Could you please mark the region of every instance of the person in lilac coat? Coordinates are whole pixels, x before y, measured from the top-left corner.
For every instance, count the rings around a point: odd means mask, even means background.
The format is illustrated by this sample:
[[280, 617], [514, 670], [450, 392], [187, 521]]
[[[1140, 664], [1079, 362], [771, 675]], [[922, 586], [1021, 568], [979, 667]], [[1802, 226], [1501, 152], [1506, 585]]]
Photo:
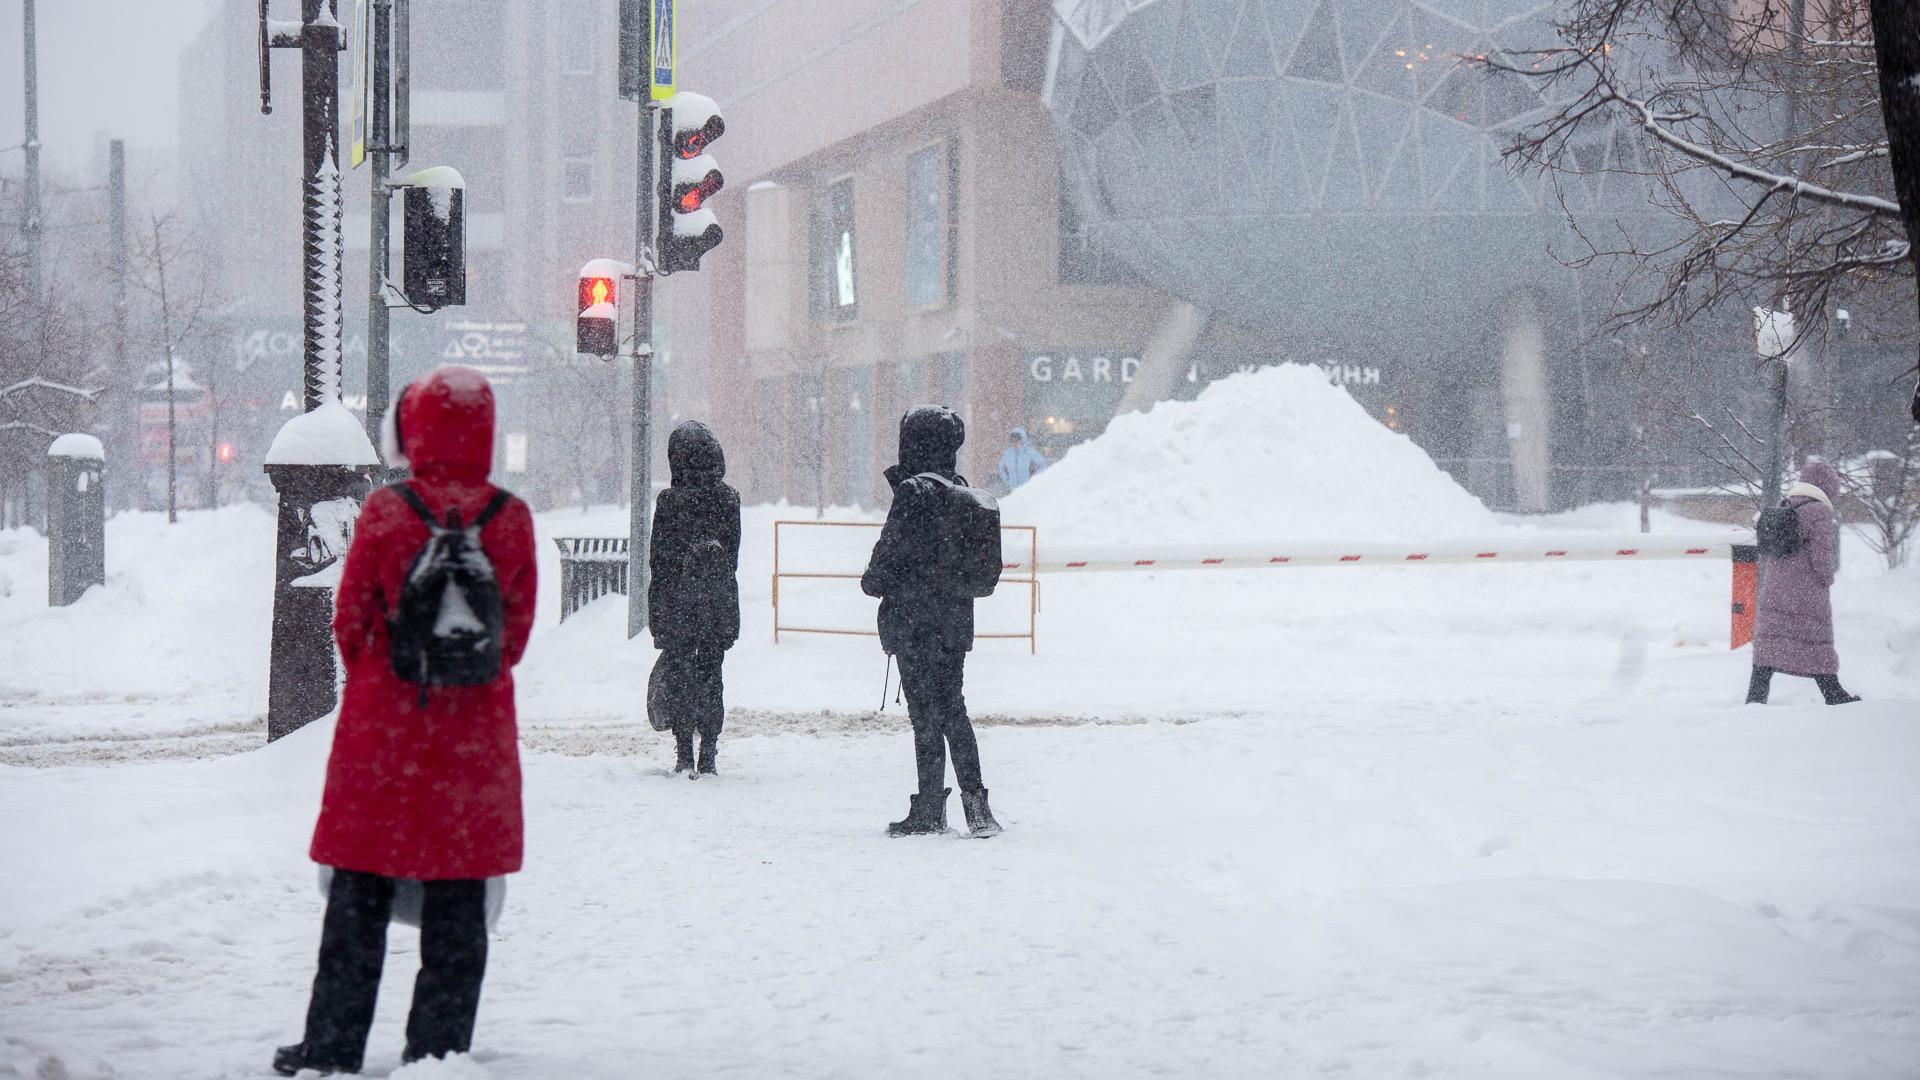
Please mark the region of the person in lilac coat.
[[1796, 512], [1801, 543], [1793, 555], [1762, 558], [1754, 658], [1747, 700], [1748, 704], [1767, 702], [1771, 679], [1776, 671], [1814, 679], [1829, 705], [1859, 701], [1839, 684], [1830, 590], [1835, 578], [1835, 518], [1833, 506], [1840, 489], [1840, 477], [1831, 465], [1816, 460], [1803, 467], [1799, 482], [1789, 487], [1783, 504]]

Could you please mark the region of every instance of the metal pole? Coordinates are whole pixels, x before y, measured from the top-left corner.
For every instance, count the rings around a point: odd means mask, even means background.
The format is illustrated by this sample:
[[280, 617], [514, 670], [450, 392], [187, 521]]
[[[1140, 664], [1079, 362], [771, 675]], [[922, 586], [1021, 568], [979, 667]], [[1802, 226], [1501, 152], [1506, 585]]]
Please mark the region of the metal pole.
[[654, 254], [651, 233], [655, 214], [654, 201], [656, 158], [655, 105], [643, 96], [637, 109], [635, 330], [632, 357], [632, 437], [630, 449], [630, 517], [628, 587], [628, 638], [637, 637], [647, 629], [648, 550], [651, 501], [651, 381]]
[[341, 270], [343, 244], [338, 132], [338, 69], [341, 29], [337, 21], [337, 0], [303, 0], [302, 72], [304, 177], [303, 184], [303, 311], [304, 409], [310, 412], [326, 400], [340, 397], [342, 363], [341, 342], [342, 316]]
[[139, 450], [140, 377], [137, 371], [130, 370], [127, 333], [128, 295], [128, 270], [126, 228], [126, 188], [124, 140], [110, 142], [110, 255], [113, 277], [113, 335], [114, 377], [121, 392], [116, 411], [117, 444], [109, 459], [117, 481], [114, 501], [123, 507], [145, 506], [145, 485], [141, 480], [141, 456]]
[[[360, 448], [337, 448], [343, 460], [276, 463], [264, 467], [279, 496], [268, 706], [268, 740], [277, 739], [334, 710], [338, 669], [329, 627], [333, 604], [331, 590], [303, 583], [345, 555], [332, 523], [353, 519], [368, 487]], [[338, 77], [342, 30], [337, 18], [338, 0], [302, 0], [303, 20], [298, 41], [302, 59], [303, 115], [302, 269], [303, 273], [303, 391], [306, 411], [339, 399], [341, 389], [342, 237], [338, 118]], [[324, 521], [313, 512], [322, 501], [332, 506]]]
[[24, 192], [25, 203], [22, 230], [26, 241], [30, 314], [35, 349], [42, 347], [39, 338], [42, 325], [39, 313], [43, 284], [43, 230], [40, 175], [40, 142], [38, 137], [36, 19], [35, 0], [23, 0], [24, 50], [24, 137], [25, 167]]
[[379, 429], [390, 399], [389, 353], [389, 310], [384, 293], [390, 264], [389, 241], [391, 192], [388, 186], [391, 164], [389, 149], [393, 142], [389, 121], [390, 91], [390, 21], [392, 0], [372, 0], [373, 39], [371, 79], [373, 102], [370, 130], [367, 134], [371, 176], [370, 256], [365, 425], [370, 442], [379, 446]]
[[177, 437], [175, 391], [175, 350], [171, 334], [170, 307], [165, 278], [165, 270], [168, 257], [163, 246], [163, 236], [160, 220], [156, 217], [153, 223], [153, 264], [156, 272], [162, 319], [167, 401], [167, 516], [169, 525], [177, 523], [176, 479], [177, 475]]
[[[1799, 332], [1797, 324], [1794, 339], [1778, 356], [1771, 358], [1768, 410], [1766, 420], [1766, 474], [1762, 479], [1762, 506], [1775, 506], [1781, 500], [1781, 475], [1785, 468], [1785, 432], [1789, 401], [1790, 375], [1788, 357], [1797, 351]], [[1787, 49], [1790, 72], [1797, 76], [1804, 52], [1806, 0], [1792, 0], [1789, 11], [1790, 22]], [[1801, 114], [1800, 91], [1790, 86], [1786, 97], [1785, 138], [1796, 138]], [[1794, 169], [1799, 174], [1800, 164], [1797, 154]], [[1789, 306], [1783, 297], [1780, 309], [1787, 310]]]
[[1762, 357], [1767, 364], [1770, 384], [1766, 429], [1765, 473], [1761, 484], [1762, 506], [1774, 506], [1780, 502], [1782, 489], [1781, 479], [1785, 466], [1785, 424], [1788, 405], [1789, 373], [1788, 357], [1792, 354], [1788, 352], [1776, 357]]

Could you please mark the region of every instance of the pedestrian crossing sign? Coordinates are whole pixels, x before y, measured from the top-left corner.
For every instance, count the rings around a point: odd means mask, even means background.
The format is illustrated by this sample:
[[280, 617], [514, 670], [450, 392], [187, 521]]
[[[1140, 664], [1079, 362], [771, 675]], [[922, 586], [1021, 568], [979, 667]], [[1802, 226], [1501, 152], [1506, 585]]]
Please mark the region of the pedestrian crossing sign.
[[676, 91], [677, 0], [652, 0], [650, 63], [650, 95], [653, 100], [659, 101], [671, 98]]

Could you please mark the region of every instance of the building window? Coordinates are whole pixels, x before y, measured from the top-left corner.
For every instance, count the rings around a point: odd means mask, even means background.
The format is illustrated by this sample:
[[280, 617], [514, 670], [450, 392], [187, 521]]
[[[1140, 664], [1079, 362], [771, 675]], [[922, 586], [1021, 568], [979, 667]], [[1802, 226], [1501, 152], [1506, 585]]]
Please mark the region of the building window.
[[849, 177], [832, 184], [816, 208], [813, 220], [813, 236], [811, 265], [813, 309], [816, 316], [844, 320], [857, 318], [856, 259], [853, 180]]
[[596, 27], [596, 11], [593, 5], [577, 2], [569, 6], [568, 14], [572, 30], [560, 33], [561, 67], [564, 75], [591, 75], [594, 71], [594, 48], [601, 38], [599, 34], [586, 31]]
[[563, 199], [568, 202], [585, 202], [591, 200], [593, 193], [593, 160], [589, 157], [570, 157], [563, 160]]
[[906, 298], [910, 306], [922, 308], [935, 306], [954, 299], [954, 242], [957, 234], [956, 157], [948, 143], [920, 149], [907, 160], [907, 182]]

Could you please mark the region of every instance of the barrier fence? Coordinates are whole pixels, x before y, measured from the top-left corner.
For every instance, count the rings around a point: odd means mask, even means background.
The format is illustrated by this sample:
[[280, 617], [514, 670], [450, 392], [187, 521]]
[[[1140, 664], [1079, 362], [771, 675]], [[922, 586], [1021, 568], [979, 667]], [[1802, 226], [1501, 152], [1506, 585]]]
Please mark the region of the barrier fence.
[[[791, 520], [774, 521], [774, 553], [771, 592], [773, 615], [774, 641], [779, 642], [781, 633], [801, 633], [877, 637], [877, 630], [818, 626], [789, 625], [782, 622], [782, 580], [859, 580], [862, 574], [854, 572], [788, 569], [783, 562], [782, 529], [797, 530], [813, 528], [840, 529], [881, 529], [882, 523]], [[1012, 547], [1015, 551], [1025, 548], [1026, 554], [1023, 561], [1008, 564], [1003, 570], [1000, 585], [1026, 585], [1029, 589], [1026, 633], [976, 632], [975, 639], [993, 639], [1028, 640], [1031, 653], [1037, 653], [1037, 618], [1040, 608], [1040, 582], [1030, 571], [1026, 577], [1008, 577], [1006, 572], [1034, 566], [1038, 561], [1037, 529], [1030, 526], [1002, 526], [1002, 549], [1009, 550], [1006, 533], [1024, 534], [1025, 544]]]
[[1728, 558], [1732, 546], [1727, 539], [1651, 538], [1642, 533], [1623, 537], [1565, 537], [1517, 541], [1511, 537], [1387, 545], [1312, 543], [1285, 545], [1161, 545], [1150, 551], [1134, 548], [1106, 547], [1048, 551], [1046, 558], [1008, 559], [1006, 569], [1045, 573], [1233, 569], [1267, 569], [1359, 565], [1409, 565], [1698, 559]]
[[611, 593], [627, 594], [629, 540], [625, 537], [555, 537], [555, 542], [561, 553], [561, 622], [593, 601]]
[[[1008, 544], [1003, 534], [1004, 569], [1002, 583], [1029, 587], [1026, 633], [981, 632], [978, 638], [1028, 640], [1031, 653], [1037, 653], [1037, 617], [1040, 611], [1040, 574], [1064, 574], [1363, 566], [1494, 565], [1520, 563], [1693, 561], [1727, 559], [1730, 564], [1730, 648], [1738, 649], [1752, 640], [1755, 631], [1758, 557], [1754, 545], [1733, 543], [1724, 536], [1701, 538], [1656, 538], [1645, 535], [1450, 540], [1428, 544], [1185, 545], [1144, 550], [1115, 547], [1062, 549], [1041, 556], [1035, 527], [1008, 525], [1002, 533], [1024, 534], [1024, 543]], [[626, 592], [627, 538], [556, 538], [562, 554], [562, 619], [609, 592]], [[772, 593], [774, 641], [784, 632], [877, 637], [872, 629], [784, 624], [782, 620], [782, 582], [794, 580], [860, 580], [859, 572], [789, 568], [784, 561], [782, 530], [825, 529], [880, 529], [877, 522], [783, 520], [775, 521]]]

